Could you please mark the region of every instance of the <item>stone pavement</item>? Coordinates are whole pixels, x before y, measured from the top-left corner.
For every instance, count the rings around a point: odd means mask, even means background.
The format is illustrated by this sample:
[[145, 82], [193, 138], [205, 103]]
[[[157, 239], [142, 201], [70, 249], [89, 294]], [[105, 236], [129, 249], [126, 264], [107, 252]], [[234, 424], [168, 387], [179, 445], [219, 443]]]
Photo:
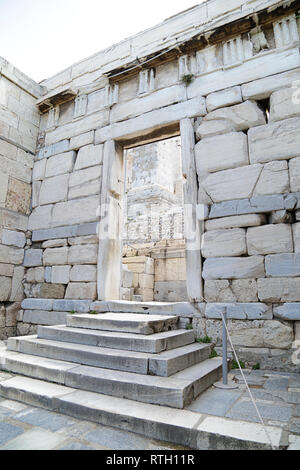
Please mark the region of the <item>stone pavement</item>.
[[[0, 450], [158, 450], [176, 450], [185, 448], [160, 442], [132, 433], [85, 421], [78, 420], [67, 416], [26, 405], [13, 401], [0, 398]], [[244, 373], [265, 423], [270, 426], [279, 426], [289, 432], [290, 450], [300, 450], [300, 374], [263, 371], [252, 371], [246, 370]], [[223, 390], [211, 387], [189, 406], [187, 409], [204, 414], [249, 422], [258, 422], [259, 420], [239, 372], [232, 371], [240, 387], [236, 390]], [[1, 376], [6, 374], [0, 371]]]

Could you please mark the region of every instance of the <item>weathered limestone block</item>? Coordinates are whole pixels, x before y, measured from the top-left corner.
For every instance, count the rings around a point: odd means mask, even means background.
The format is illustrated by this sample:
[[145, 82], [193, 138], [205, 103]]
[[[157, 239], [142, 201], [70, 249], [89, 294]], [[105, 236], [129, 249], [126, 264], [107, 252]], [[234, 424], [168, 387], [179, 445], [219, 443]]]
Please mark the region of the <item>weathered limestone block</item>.
[[43, 256], [43, 262], [44, 266], [64, 265], [67, 264], [68, 260], [68, 248], [66, 247], [62, 247], [60, 248], [49, 248], [44, 251]]
[[258, 293], [259, 299], [263, 302], [295, 302], [300, 301], [300, 277], [296, 278], [276, 278], [258, 279]]
[[91, 132], [87, 132], [78, 136], [72, 137], [70, 141], [70, 150], [76, 150], [81, 148], [90, 144], [93, 144], [95, 131], [89, 131]]
[[17, 323], [18, 314], [21, 307], [20, 303], [18, 302], [8, 306], [6, 310], [6, 327], [15, 327]]
[[273, 318], [272, 308], [264, 304], [260, 303], [240, 303], [236, 304], [228, 303], [212, 303], [207, 305], [205, 314], [206, 318], [213, 319], [222, 319], [222, 313], [226, 311], [228, 319], [247, 320], [268, 320]]
[[140, 288], [138, 288], [136, 292], [136, 294], [142, 296], [143, 302], [152, 302], [154, 299], [154, 293], [153, 289], [149, 289], [145, 288], [144, 289]]
[[285, 224], [276, 224], [272, 225], [267, 225], [259, 227], [252, 227], [247, 230], [247, 242], [249, 255], [283, 253], [289, 253], [293, 252], [293, 241], [291, 225]]
[[300, 158], [294, 158], [289, 161], [289, 168], [290, 182], [291, 192], [296, 192], [300, 191]]
[[300, 118], [296, 117], [282, 121], [250, 129], [248, 133], [250, 161], [252, 163], [266, 163], [275, 160], [284, 160], [300, 156], [300, 136], [299, 132]]
[[68, 261], [69, 265], [74, 265], [97, 264], [98, 249], [98, 245], [74, 245], [76, 246], [71, 246], [69, 250]]
[[262, 348], [290, 349], [293, 339], [293, 329], [289, 326], [275, 320], [267, 320], [260, 326], [251, 328], [247, 325], [241, 328], [236, 328], [231, 332], [233, 343], [238, 346]]
[[220, 171], [214, 174], [208, 175], [201, 183], [206, 192], [214, 202], [229, 201], [227, 200], [250, 198], [252, 196], [255, 186], [262, 171], [262, 165], [250, 165], [244, 167], [228, 170]]
[[[70, 274], [70, 281], [73, 282], [96, 282], [97, 278], [97, 271], [96, 266], [90, 265], [77, 265], [72, 267]], [[128, 286], [123, 286], [126, 287]]]
[[10, 246], [14, 246], [19, 248], [23, 248], [25, 246], [26, 240], [25, 234], [22, 232], [11, 231], [9, 230], [3, 229], [2, 234], [2, 244]]
[[45, 205], [53, 203], [60, 202], [66, 200], [68, 191], [68, 187], [69, 175], [67, 174], [65, 175], [61, 175], [47, 179], [42, 183], [40, 192], [39, 197], [39, 205]]
[[144, 274], [140, 274], [139, 277], [139, 287], [142, 289], [153, 289], [154, 287], [154, 275]]
[[264, 261], [264, 257], [260, 256], [250, 256], [252, 257], [231, 258], [227, 257], [221, 258], [209, 258], [204, 262], [203, 277], [206, 280], [229, 279], [252, 279], [262, 277], [265, 275]]
[[260, 126], [266, 124], [266, 118], [264, 113], [260, 107], [255, 102], [251, 101], [247, 101], [240, 104], [225, 108], [218, 109], [207, 114], [203, 119], [203, 121], [211, 121], [224, 120], [228, 122], [232, 123], [233, 130], [238, 131], [242, 131], [247, 130], [252, 127]]
[[[186, 280], [186, 264], [185, 259], [181, 258], [172, 258], [168, 259], [155, 259], [155, 282], [162, 281], [173, 281]], [[130, 265], [129, 268], [130, 270]]]
[[293, 234], [294, 248], [295, 253], [299, 253], [300, 251], [300, 223], [297, 223], [292, 225]]
[[70, 280], [70, 271], [71, 267], [69, 266], [53, 266], [51, 272], [51, 282], [54, 284], [68, 284]]
[[[25, 310], [23, 318], [23, 324], [19, 323], [18, 327], [23, 335], [26, 334], [37, 334], [34, 330], [34, 325], [66, 325], [66, 320], [67, 314], [62, 312], [52, 312], [40, 310]], [[28, 327], [25, 326], [28, 325]]]
[[260, 100], [269, 98], [271, 94], [286, 87], [292, 86], [294, 82], [300, 80], [299, 67], [293, 70], [289, 70], [288, 72], [278, 73], [274, 75], [267, 76], [258, 80], [253, 81], [242, 85], [242, 92], [244, 100], [251, 99], [256, 100]]
[[247, 215], [234, 216], [221, 218], [213, 220], [209, 220], [205, 222], [205, 230], [208, 231], [215, 230], [230, 229], [244, 227], [260, 226], [266, 223], [266, 219], [265, 215], [259, 214], [245, 214]]
[[81, 170], [73, 172], [70, 176], [69, 185], [70, 188], [88, 183], [96, 179], [99, 179], [101, 175], [102, 171], [101, 166], [96, 166], [98, 167], [94, 167]]
[[75, 165], [74, 170], [78, 170], [102, 164], [103, 156], [103, 145], [88, 145], [86, 146], [81, 148], [78, 153]]
[[275, 318], [278, 318], [285, 321], [300, 321], [300, 303], [285, 303], [284, 305], [276, 307], [273, 308], [273, 310]]
[[274, 161], [266, 164], [263, 169], [256, 186], [254, 192], [254, 196], [259, 195], [268, 195], [285, 193], [289, 192], [290, 188], [289, 180], [288, 165], [286, 161]]
[[275, 92], [271, 95], [270, 102], [270, 122], [280, 121], [286, 119], [298, 116], [300, 116], [300, 108], [299, 93], [296, 88], [291, 87], [279, 90]]
[[55, 300], [53, 303], [53, 309], [54, 311], [58, 311], [69, 312], [74, 311], [78, 313], [88, 313], [90, 310], [91, 303], [90, 301], [82, 300], [69, 300], [63, 299], [65, 300]]
[[215, 110], [215, 109], [220, 108], [227, 106], [231, 106], [237, 104], [242, 103], [243, 99], [242, 98], [241, 87], [235, 86], [221, 91], [209, 94], [206, 99], [206, 104], [208, 113]]
[[130, 288], [133, 287], [133, 279], [134, 275], [133, 272], [129, 271], [128, 266], [124, 265], [122, 267], [122, 287], [126, 288]]
[[19, 302], [23, 300], [24, 296], [24, 290], [22, 282], [24, 278], [24, 276], [25, 270], [23, 266], [17, 266], [14, 268], [14, 272], [12, 280], [12, 286], [10, 298], [9, 300], [12, 302]]
[[0, 263], [8, 264], [19, 265], [23, 263], [24, 255], [24, 250], [19, 248], [12, 247], [3, 245], [0, 245]]
[[85, 223], [94, 221], [98, 220], [99, 216], [97, 215], [99, 212], [99, 197], [95, 196], [80, 199], [76, 199], [66, 202], [59, 203], [54, 206], [52, 218], [52, 227], [72, 225]]
[[42, 257], [43, 251], [39, 249], [28, 249], [30, 250], [25, 250], [24, 265], [26, 267], [31, 267], [42, 266]]
[[204, 294], [205, 299], [209, 302], [258, 302], [257, 287], [257, 281], [254, 279], [240, 279], [231, 281], [225, 280], [209, 280], [205, 281]]
[[280, 211], [275, 211], [270, 214], [269, 223], [272, 224], [280, 224], [284, 223], [291, 224], [293, 220], [292, 214], [286, 210], [282, 210]]
[[97, 235], [88, 235], [86, 236], [77, 237], [69, 238], [68, 241], [69, 245], [73, 246], [74, 245], [96, 244], [97, 244], [99, 240], [99, 239]]
[[231, 133], [214, 137], [210, 137], [200, 141], [195, 147], [195, 154], [198, 176], [206, 172], [219, 172], [217, 171], [248, 165], [249, 161], [247, 137], [244, 133], [233, 132]]
[[51, 311], [53, 306], [53, 300], [49, 299], [37, 299], [27, 298], [22, 301], [21, 305], [22, 309], [27, 310], [44, 310]]
[[32, 183], [32, 208], [37, 208], [35, 207], [39, 206], [39, 196], [42, 183], [41, 181], [36, 181]]
[[44, 158], [44, 159], [36, 161], [34, 164], [32, 176], [32, 181], [41, 181], [44, 179], [46, 170], [47, 159]]
[[101, 188], [101, 181], [98, 177], [98, 179], [92, 181], [84, 184], [83, 185], [79, 185], [74, 187], [69, 190], [68, 197], [69, 200], [73, 199], [80, 198], [87, 196], [91, 196], [96, 194], [100, 194]]
[[85, 283], [79, 283], [75, 282], [77, 283], [69, 283], [66, 292], [65, 298], [68, 299], [78, 299], [82, 300], [87, 299], [94, 300], [96, 299], [97, 291], [96, 283], [95, 282]]
[[206, 232], [202, 237], [201, 251], [204, 258], [210, 258], [230, 256], [240, 256], [247, 253], [246, 238], [246, 230], [242, 229], [227, 229], [225, 230], [219, 230]]
[[52, 240], [48, 240], [42, 243], [42, 247], [43, 249], [52, 248], [56, 248], [63, 247], [67, 246], [67, 240], [65, 239], [54, 239]]
[[204, 138], [216, 136], [223, 134], [228, 134], [232, 132], [236, 131], [236, 129], [232, 122], [228, 121], [229, 120], [221, 119], [223, 120], [205, 121], [203, 120], [198, 127], [196, 131], [196, 136], [197, 140], [206, 139]]
[[0, 276], [0, 302], [4, 302], [9, 300], [11, 292], [12, 283], [12, 279], [9, 277]]
[[33, 268], [27, 269], [25, 279], [26, 277], [26, 281], [30, 283], [40, 283], [44, 282], [45, 278], [45, 268], [41, 267], [36, 267], [38, 268]]
[[14, 266], [10, 264], [6, 264], [0, 263], [0, 276], [11, 277], [13, 276]]
[[51, 226], [51, 219], [53, 207], [53, 205], [48, 205], [50, 206], [41, 206], [37, 207], [34, 209], [29, 217], [28, 226], [28, 230], [32, 230], [31, 231], [40, 229], [44, 229]]
[[132, 288], [127, 288], [121, 287], [120, 290], [120, 298], [121, 300], [132, 301], [134, 293], [134, 289]]
[[295, 253], [287, 253], [275, 255], [270, 255], [265, 257], [266, 275], [274, 277], [296, 277], [300, 276], [300, 252]]
[[154, 302], [184, 302], [188, 300], [187, 285], [186, 281], [162, 281], [160, 282], [155, 282], [154, 287]]
[[49, 158], [47, 162], [45, 175], [47, 178], [55, 176], [72, 172], [74, 165], [76, 156], [76, 152], [72, 151], [68, 152], [54, 156]]
[[37, 284], [33, 287], [35, 287], [33, 291], [34, 297], [38, 299], [63, 299], [65, 294], [65, 286], [61, 284], [49, 284], [44, 283], [40, 284]]
[[6, 201], [6, 205], [5, 203], [6, 208], [11, 210], [17, 212], [28, 215], [30, 212], [31, 187], [31, 185], [22, 181], [18, 180], [14, 178], [10, 178], [9, 181], [7, 194]]

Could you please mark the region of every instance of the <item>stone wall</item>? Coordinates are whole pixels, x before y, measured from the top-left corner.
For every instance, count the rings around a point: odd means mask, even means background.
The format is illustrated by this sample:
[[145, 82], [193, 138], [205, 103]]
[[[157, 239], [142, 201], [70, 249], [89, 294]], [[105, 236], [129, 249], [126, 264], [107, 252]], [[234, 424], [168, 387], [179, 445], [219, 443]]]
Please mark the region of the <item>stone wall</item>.
[[[27, 226], [4, 227], [9, 230], [29, 234], [23, 263], [24, 246], [12, 248], [21, 255], [10, 262], [20, 270], [26, 269], [24, 286], [27, 299], [23, 302], [23, 331], [31, 331], [32, 325], [62, 321], [67, 311], [96, 308], [92, 300], [109, 298], [109, 285], [119, 282], [118, 269], [124, 178], [121, 153], [130, 148], [181, 135], [183, 161], [182, 167], [184, 203], [193, 207], [192, 216], [185, 210], [185, 224], [201, 236], [169, 257], [171, 251], [157, 246], [153, 257], [148, 256], [139, 264], [136, 259], [127, 264], [143, 265], [144, 272], [134, 271], [137, 291], [129, 294], [141, 295], [141, 289], [152, 291], [154, 300], [184, 298], [183, 285], [191, 302], [186, 316], [176, 310], [188, 322], [193, 322], [199, 336], [210, 335], [219, 348], [221, 332], [221, 313], [227, 307], [233, 339], [242, 357], [251, 364], [258, 362], [264, 367], [298, 369], [292, 362], [293, 344], [299, 333], [300, 238], [299, 139], [300, 110], [299, 99], [300, 62], [299, 43], [299, 1], [210, 0], [159, 25], [79, 63], [43, 82], [44, 89], [39, 88], [36, 104], [41, 112], [37, 150], [32, 177], [32, 209]], [[98, 237], [98, 222], [103, 227], [106, 222], [111, 238]], [[27, 126], [22, 147], [33, 150], [34, 135], [29, 142]], [[7, 138], [20, 135], [12, 130], [17, 122], [11, 114]], [[1, 200], [10, 205], [5, 186], [6, 176], [3, 180]], [[24, 182], [15, 170], [11, 177], [29, 185], [30, 177]], [[9, 287], [14, 274], [3, 276]], [[148, 258], [152, 260], [149, 271], [145, 271]], [[4, 232], [4, 241], [13, 235]], [[4, 206], [11, 214], [14, 209]]]
[[40, 116], [36, 106], [36, 101], [41, 93], [42, 88], [6, 61], [0, 57], [0, 340], [15, 335], [20, 306], [24, 296], [22, 280], [24, 276], [24, 250], [30, 246], [30, 232], [27, 231], [28, 219], [31, 207], [31, 176], [33, 165], [40, 120]]

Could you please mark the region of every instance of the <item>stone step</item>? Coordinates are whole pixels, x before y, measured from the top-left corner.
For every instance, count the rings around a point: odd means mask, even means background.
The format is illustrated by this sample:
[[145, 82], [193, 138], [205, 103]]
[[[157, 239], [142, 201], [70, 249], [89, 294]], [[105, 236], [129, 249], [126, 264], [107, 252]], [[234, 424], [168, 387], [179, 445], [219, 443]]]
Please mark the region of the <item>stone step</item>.
[[108, 313], [91, 315], [93, 314], [67, 315], [67, 326], [81, 328], [107, 331], [111, 331], [131, 333], [146, 335], [150, 335], [155, 333], [172, 330], [176, 329], [179, 321], [179, 316], [162, 316], [158, 315], [152, 316], [140, 314], [120, 313]]
[[287, 433], [281, 428], [276, 426], [267, 426], [268, 436], [261, 423], [252, 423], [204, 415], [187, 410], [172, 409], [170, 414], [170, 408], [163, 406], [154, 405], [92, 392], [80, 391], [70, 387], [50, 383], [40, 380], [19, 376], [4, 378], [0, 377], [0, 395], [6, 399], [15, 400], [32, 406], [36, 406], [70, 416], [76, 419], [87, 420], [95, 423], [133, 432], [153, 439], [170, 442], [188, 447], [192, 449], [207, 450], [270, 450], [271, 448], [268, 438], [270, 436], [275, 449], [286, 449], [288, 445]]
[[38, 328], [38, 338], [94, 346], [109, 348], [114, 349], [130, 350], [138, 352], [152, 353], [154, 354], [184, 346], [195, 342], [195, 332], [192, 330], [174, 330], [166, 332], [158, 333], [151, 335], [139, 335], [131, 333], [110, 332], [95, 330], [90, 330], [79, 328], [75, 328], [63, 326], [42, 326]]
[[220, 378], [222, 372], [221, 359], [217, 358], [204, 361], [197, 365], [189, 368], [189, 376], [184, 379], [176, 374], [171, 377], [160, 377], [120, 371], [116, 374], [114, 370], [103, 369], [103, 368], [75, 365], [69, 362], [49, 359], [7, 350], [0, 355], [0, 362], [2, 370], [34, 378], [69, 386], [77, 389], [101, 393], [112, 396], [131, 399], [141, 402], [163, 405], [175, 408], [182, 408], [189, 405], [201, 392], [205, 390]]
[[8, 341], [8, 349], [12, 351], [59, 360], [63, 360], [79, 364], [121, 371], [133, 372], [146, 375], [148, 374], [166, 377], [170, 376], [184, 369], [200, 362], [208, 358], [210, 353], [210, 345], [204, 345], [196, 343], [181, 347], [173, 350], [167, 351], [157, 354], [153, 354], [98, 347], [51, 340], [39, 339], [35, 336], [30, 337], [10, 338]]

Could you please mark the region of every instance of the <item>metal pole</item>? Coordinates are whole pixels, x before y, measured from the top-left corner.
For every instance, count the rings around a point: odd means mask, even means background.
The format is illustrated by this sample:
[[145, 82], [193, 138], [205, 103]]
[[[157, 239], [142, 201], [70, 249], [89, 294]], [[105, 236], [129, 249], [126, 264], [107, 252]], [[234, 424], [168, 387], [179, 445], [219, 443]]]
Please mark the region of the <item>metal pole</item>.
[[227, 310], [225, 307], [225, 313], [224, 311], [222, 321], [223, 329], [222, 333], [223, 351], [223, 385], [228, 385], [228, 372], [227, 353], [227, 331], [225, 326], [227, 322]]

